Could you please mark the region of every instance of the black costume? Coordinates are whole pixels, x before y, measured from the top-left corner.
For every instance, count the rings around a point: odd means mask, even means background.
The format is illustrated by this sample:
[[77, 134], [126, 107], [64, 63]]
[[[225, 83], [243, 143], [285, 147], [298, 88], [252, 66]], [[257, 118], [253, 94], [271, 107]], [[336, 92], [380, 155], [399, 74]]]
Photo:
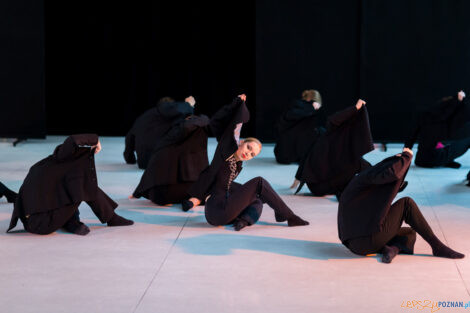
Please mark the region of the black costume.
[[[379, 252], [385, 247], [394, 246], [397, 252], [413, 254], [416, 232], [432, 246], [434, 255], [458, 258], [460, 254], [443, 245], [434, 234], [414, 201], [408, 197], [402, 198], [391, 205], [405, 177], [410, 165], [412, 157], [407, 151], [398, 156], [392, 156], [356, 175], [343, 192], [339, 201], [338, 218], [338, 232], [341, 242], [353, 252], [357, 254], [364, 255]], [[412, 228], [401, 227], [404, 220]]]
[[454, 159], [463, 155], [470, 146], [470, 134], [468, 124], [470, 121], [470, 107], [463, 101], [459, 101], [457, 97], [450, 97], [443, 100], [437, 105], [422, 113], [411, 136], [405, 143], [405, 147], [412, 149], [412, 148], [417, 139], [419, 143], [415, 161], [415, 165], [423, 167], [435, 167], [442, 166], [459, 167], [454, 165]]
[[372, 137], [370, 129], [367, 108], [363, 105], [358, 111], [355, 105], [329, 116], [327, 123], [327, 131], [319, 137], [317, 141], [311, 147], [306, 157], [300, 164], [296, 174], [296, 179], [302, 182], [296, 193], [301, 189], [305, 182], [308, 187], [314, 196], [323, 196], [329, 194], [334, 194], [339, 195], [344, 189], [355, 174], [365, 169], [371, 167], [369, 163], [361, 157], [374, 149]]
[[117, 216], [114, 211], [118, 205], [98, 187], [95, 167], [94, 156], [95, 149], [90, 147], [98, 144], [98, 136], [93, 134], [82, 134], [69, 136], [62, 144], [56, 147], [53, 154], [33, 165], [20, 188], [8, 231], [13, 230], [19, 218], [28, 232], [39, 234], [49, 234], [62, 227], [68, 228], [72, 232], [81, 225], [78, 218], [78, 207], [82, 201], [86, 201], [102, 223], [108, 223]]
[[7, 201], [7, 202], [11, 203], [15, 202], [15, 201], [17, 197], [17, 193], [14, 192], [8, 188], [2, 183], [0, 181], [0, 197], [1, 199], [4, 195], [6, 197]]
[[205, 207], [205, 216], [210, 225], [224, 225], [241, 221], [247, 225], [253, 225], [260, 217], [263, 203], [268, 203], [275, 211], [276, 220], [280, 222], [288, 220], [289, 226], [304, 225], [309, 224], [296, 216], [273, 189], [267, 181], [260, 177], [255, 178], [242, 185], [232, 182], [242, 169], [242, 162], [236, 162], [234, 154], [238, 147], [237, 141], [234, 135], [236, 127], [241, 123], [246, 123], [249, 119], [249, 112], [244, 101], [237, 97], [231, 104], [225, 106], [215, 114], [211, 121], [210, 126], [218, 141], [217, 147], [212, 161], [209, 167], [204, 170], [189, 192], [191, 196], [203, 200], [208, 196]]
[[[153, 151], [159, 141], [168, 131], [174, 124], [180, 121], [193, 113], [194, 109], [188, 102], [164, 102], [157, 104], [155, 108], [150, 109], [136, 119], [131, 129], [126, 136], [125, 141], [125, 150], [123, 154], [126, 163], [133, 164], [137, 163], [140, 169], [145, 169], [147, 166]], [[135, 156], [134, 151], [137, 153], [137, 161]]]
[[207, 140], [208, 136], [206, 127], [209, 123], [209, 119], [205, 116], [191, 116], [175, 125], [166, 134], [157, 144], [139, 184], [132, 195], [137, 198], [144, 197], [160, 205], [180, 202], [188, 197], [188, 189], [198, 178], [200, 173], [208, 166], [207, 145]]
[[313, 101], [296, 100], [286, 111], [281, 117], [277, 127], [278, 136], [274, 150], [274, 152], [277, 162], [283, 164], [288, 164], [296, 162], [300, 162], [309, 150], [310, 146], [314, 143], [317, 137], [324, 132], [324, 128], [326, 117], [322, 106], [316, 111], [313, 106]]

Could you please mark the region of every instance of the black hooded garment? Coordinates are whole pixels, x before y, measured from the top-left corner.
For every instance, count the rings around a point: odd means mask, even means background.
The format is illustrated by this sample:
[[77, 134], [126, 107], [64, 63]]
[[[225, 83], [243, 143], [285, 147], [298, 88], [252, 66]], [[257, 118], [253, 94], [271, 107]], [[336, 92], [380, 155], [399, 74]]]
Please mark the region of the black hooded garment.
[[211, 118], [209, 126], [212, 133], [216, 138], [218, 142], [218, 144], [212, 160], [209, 166], [201, 173], [197, 182], [193, 184], [189, 191], [189, 195], [203, 201], [210, 194], [220, 168], [224, 163], [238, 148], [238, 144], [234, 136], [234, 132], [238, 124], [249, 122], [250, 114], [244, 101], [243, 101], [238, 97], [233, 100], [232, 103], [223, 107]]
[[208, 166], [207, 145], [207, 140], [208, 136], [206, 127], [209, 123], [209, 119], [204, 116], [191, 116], [173, 126], [159, 142], [155, 148], [147, 167], [143, 174], [139, 184], [132, 195], [137, 198], [144, 197], [159, 205], [163, 205], [171, 203], [176, 203], [188, 198], [187, 189], [198, 179], [201, 172]]
[[348, 240], [355, 238], [369, 236], [380, 231], [384, 220], [388, 213], [393, 200], [396, 196], [410, 166], [412, 155], [405, 151], [398, 156], [392, 156], [365, 170], [355, 176], [344, 190], [339, 200], [338, 217], [338, 230], [339, 238], [344, 245]]
[[329, 116], [327, 123], [327, 132], [321, 135], [311, 148], [307, 156], [300, 164], [295, 178], [307, 185], [314, 196], [321, 196], [340, 193], [354, 176], [357, 173], [371, 166], [370, 164], [362, 158], [363, 155], [373, 150], [373, 142], [369, 124], [367, 108], [363, 106], [358, 111], [355, 105]]
[[[464, 101], [459, 101], [457, 97], [449, 97], [444, 99], [436, 105], [421, 113], [416, 126], [412, 134], [405, 143], [405, 147], [412, 149], [414, 143], [418, 140], [419, 143], [415, 161], [416, 165], [426, 167], [431, 167], [442, 166], [453, 160], [449, 153], [450, 147], [452, 140], [460, 140], [470, 137], [469, 125], [470, 119], [470, 106]], [[437, 147], [438, 142], [446, 142], [451, 141], [442, 148]]]
[[[15, 227], [19, 218], [21, 219], [24, 225], [24, 219], [34, 214], [47, 212], [84, 201], [92, 201], [96, 200], [98, 189], [102, 195], [102, 191], [98, 188], [94, 156], [95, 149], [90, 147], [98, 144], [98, 136], [94, 134], [81, 134], [69, 136], [61, 145], [56, 147], [53, 154], [33, 165], [30, 169], [18, 193], [18, 198], [15, 203], [13, 212], [9, 228], [7, 232]], [[115, 209], [118, 205], [115, 202], [108, 198], [107, 199]]]
[[315, 110], [313, 106], [313, 101], [296, 100], [281, 117], [277, 127], [278, 135], [274, 151], [277, 162], [283, 164], [288, 164], [301, 161], [305, 156], [311, 146], [320, 134], [324, 132], [324, 128], [326, 117], [323, 107]]
[[[125, 150], [123, 154], [126, 163], [133, 164], [138, 163], [139, 168], [144, 169], [146, 168], [154, 149], [159, 141], [168, 131], [172, 126], [193, 113], [194, 109], [188, 102], [165, 102], [156, 105], [154, 108], [150, 109], [136, 119], [131, 129], [126, 136], [125, 141]], [[137, 161], [135, 156], [134, 151], [137, 153]]]

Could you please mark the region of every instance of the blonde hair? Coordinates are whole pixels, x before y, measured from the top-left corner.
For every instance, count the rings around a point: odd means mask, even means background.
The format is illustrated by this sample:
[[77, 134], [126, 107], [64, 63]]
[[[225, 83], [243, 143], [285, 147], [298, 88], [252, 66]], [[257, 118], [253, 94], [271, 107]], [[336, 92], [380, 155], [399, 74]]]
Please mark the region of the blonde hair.
[[243, 141], [244, 143], [253, 142], [257, 143], [260, 147], [260, 152], [262, 148], [262, 143], [257, 138], [251, 137], [247, 137], [249, 138], [245, 138]]
[[311, 89], [307, 90], [304, 90], [302, 93], [302, 100], [309, 101], [313, 100], [315, 102], [322, 104], [322, 101], [320, 93], [317, 90]]

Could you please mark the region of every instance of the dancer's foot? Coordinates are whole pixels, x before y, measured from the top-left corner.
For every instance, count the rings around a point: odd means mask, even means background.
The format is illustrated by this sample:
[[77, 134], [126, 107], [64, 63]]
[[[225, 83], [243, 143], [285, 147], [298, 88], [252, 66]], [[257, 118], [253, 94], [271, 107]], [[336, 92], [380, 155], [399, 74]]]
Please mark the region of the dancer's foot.
[[239, 231], [245, 227], [248, 226], [248, 222], [245, 221], [245, 220], [238, 218], [237, 218], [233, 224], [234, 228], [235, 231]]
[[181, 204], [182, 206], [182, 210], [185, 212], [189, 211], [192, 207], [193, 209], [193, 203], [191, 201], [187, 200], [183, 200]]
[[135, 223], [131, 220], [129, 220], [125, 218], [114, 213], [114, 214], [110, 220], [107, 223], [108, 226], [127, 226], [132, 225]]
[[441, 243], [432, 247], [433, 255], [435, 256], [447, 258], [456, 259], [460, 259], [465, 257], [465, 255], [454, 250]]
[[302, 219], [298, 216], [297, 215], [293, 215], [293, 216], [287, 219], [288, 225], [290, 227], [296, 226], [300, 226], [309, 225], [309, 222]]
[[461, 164], [457, 162], [453, 161], [450, 162], [444, 165], [444, 167], [452, 168], [457, 169], [461, 167]]
[[386, 244], [382, 250], [382, 262], [385, 263], [391, 263], [393, 259], [399, 252], [399, 248], [395, 246], [388, 246]]
[[63, 228], [68, 232], [71, 233], [83, 236], [87, 235], [90, 231], [90, 229], [83, 223], [78, 220], [74, 220], [66, 223]]

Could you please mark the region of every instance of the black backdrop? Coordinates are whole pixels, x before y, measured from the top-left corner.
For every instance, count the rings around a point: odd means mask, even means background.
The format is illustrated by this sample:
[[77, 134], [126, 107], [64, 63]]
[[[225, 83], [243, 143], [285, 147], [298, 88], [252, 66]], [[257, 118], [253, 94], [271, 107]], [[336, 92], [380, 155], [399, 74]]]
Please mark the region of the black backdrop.
[[21, 0], [1, 0], [0, 5], [0, 137], [44, 138], [46, 134], [44, 92], [44, 18], [43, 1]]
[[[171, 96], [181, 101], [189, 94], [196, 98], [196, 112], [211, 115], [221, 105], [229, 102], [240, 92], [254, 95], [254, 1], [238, 1], [218, 6], [195, 1], [111, 2], [106, 4], [98, 1], [86, 6], [81, 2], [46, 2], [47, 97], [48, 133], [95, 132], [102, 135], [124, 135], [136, 117], [155, 103], [160, 97]], [[244, 128], [253, 128], [253, 122]], [[250, 110], [255, 113], [254, 106]]]
[[[5, 135], [6, 126], [28, 131], [27, 125], [37, 125], [36, 134], [44, 133], [46, 117], [42, 113], [44, 96], [42, 41], [45, 33], [45, 49], [47, 130], [48, 134], [67, 134], [81, 132], [96, 132], [101, 135], [124, 135], [136, 117], [155, 103], [159, 97], [170, 95], [180, 100], [192, 93], [199, 104], [197, 111], [210, 115], [221, 105], [243, 91], [248, 94], [248, 105], [253, 116], [244, 133], [269, 141], [274, 139], [274, 126], [282, 110], [306, 88], [317, 88], [322, 94], [327, 112], [331, 113], [354, 103], [360, 97], [368, 102], [374, 140], [403, 140], [412, 124], [412, 116], [418, 107], [430, 105], [440, 98], [466, 88], [470, 73], [470, 20], [465, 16], [470, 8], [470, 2], [463, 0], [399, 0], [395, 1], [377, 0], [306, 0], [290, 1], [274, 0], [240, 1], [214, 5], [197, 2], [189, 3], [181, 1], [164, 2], [93, 2], [45, 1], [44, 11], [41, 2], [29, 0], [7, 1], [15, 4], [19, 15], [35, 15], [28, 20], [16, 18], [17, 23], [1, 33], [4, 40], [13, 37], [27, 39], [26, 44], [2, 47], [0, 57], [4, 69], [0, 89], [2, 104], [0, 136]], [[28, 66], [4, 61], [16, 54], [29, 54]], [[18, 106], [9, 103], [23, 103], [22, 112], [31, 112], [28, 124], [18, 117]], [[2, 21], [14, 21], [6, 7], [2, 8]], [[45, 18], [45, 32], [41, 24]]]

